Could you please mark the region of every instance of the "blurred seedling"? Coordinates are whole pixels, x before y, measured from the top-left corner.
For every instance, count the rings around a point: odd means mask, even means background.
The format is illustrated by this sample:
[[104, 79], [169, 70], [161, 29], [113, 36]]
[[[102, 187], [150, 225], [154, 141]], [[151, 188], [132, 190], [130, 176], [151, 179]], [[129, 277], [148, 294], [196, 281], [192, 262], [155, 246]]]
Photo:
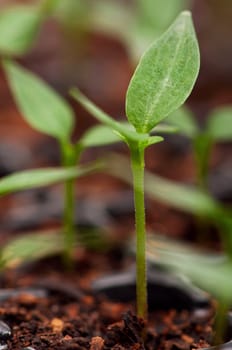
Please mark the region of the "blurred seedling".
[[145, 253], [146, 239], [144, 193], [144, 155], [146, 147], [164, 140], [159, 136], [151, 136], [150, 132], [166, 117], [181, 105], [182, 105], [189, 95], [192, 89], [199, 71], [199, 52], [198, 45], [193, 26], [190, 13], [186, 11], [181, 13], [175, 21], [165, 33], [156, 41], [149, 48], [142, 57], [140, 62], [131, 80], [127, 91], [126, 100], [126, 115], [131, 126], [117, 122], [101, 110], [89, 100], [78, 90], [74, 88], [71, 91], [72, 96], [94, 116], [101, 122], [122, 138], [129, 147], [131, 156], [131, 165], [133, 177], [134, 200], [135, 208], [136, 240], [136, 248], [137, 270], [136, 274], [137, 284], [137, 310], [138, 316], [147, 318], [147, 293], [146, 270], [146, 257]]
[[228, 320], [228, 311], [232, 304], [232, 296], [231, 292], [232, 288], [232, 283], [231, 276], [232, 266], [231, 259], [226, 255], [215, 254], [213, 255], [205, 251], [201, 251], [193, 247], [185, 245], [181, 245], [170, 240], [159, 240], [155, 237], [149, 236], [146, 249], [148, 260], [155, 263], [159, 262], [173, 271], [178, 272], [191, 279], [195, 284], [215, 297], [218, 302], [215, 319], [215, 327], [212, 341], [214, 345], [220, 345], [224, 343], [226, 339], [225, 338]]
[[232, 106], [224, 106], [213, 110], [209, 115], [206, 121], [204, 128], [200, 127], [190, 109], [184, 106], [167, 118], [167, 122], [178, 127], [179, 132], [190, 139], [192, 143], [197, 169], [197, 183], [200, 189], [206, 192], [208, 192], [209, 163], [213, 148], [216, 143], [223, 142], [228, 142], [232, 140]]
[[81, 22], [85, 31], [90, 31], [99, 32], [117, 39], [121, 41], [126, 49], [132, 62], [136, 64], [144, 51], [154, 40], [154, 38], [158, 38], [162, 33], [171, 23], [181, 11], [189, 9], [189, 1], [185, 0], [136, 0], [132, 3], [121, 3], [116, 0], [101, 0], [93, 2], [89, 2], [85, 0], [68, 0], [58, 8], [57, 13], [61, 20], [66, 18], [67, 24], [76, 15], [81, 11], [85, 20]]
[[6, 57], [19, 56], [24, 54], [31, 49], [31, 48], [35, 43], [41, 28], [45, 20], [55, 12], [61, 0], [42, 0], [34, 4], [14, 5], [3, 7], [0, 11], [0, 55]]
[[[61, 182], [75, 179], [89, 174], [96, 170], [97, 163], [90, 165], [83, 165], [78, 167], [60, 168], [44, 168], [20, 171], [16, 173], [11, 174], [0, 179], [0, 197], [20, 191], [23, 191], [51, 185]], [[19, 239], [13, 240], [0, 250], [0, 267], [3, 268], [16, 265], [16, 259], [18, 264], [27, 258], [27, 260], [35, 259], [39, 257], [53, 254], [58, 251], [59, 253], [63, 251], [60, 237], [58, 236], [56, 231], [48, 234], [34, 233], [29, 236], [21, 237]], [[45, 244], [46, 249], [40, 250], [41, 245], [43, 248]], [[34, 253], [37, 248], [37, 254]]]
[[[86, 132], [79, 141], [73, 143], [71, 138], [74, 127], [75, 117], [74, 113], [66, 101], [44, 82], [40, 79], [28, 71], [17, 64], [9, 60], [4, 60], [3, 65], [11, 90], [21, 114], [31, 127], [38, 131], [53, 137], [56, 139], [59, 145], [62, 159], [61, 164], [63, 168], [71, 168], [79, 164], [80, 157], [83, 151], [88, 147], [106, 145], [118, 141], [118, 138], [107, 137], [109, 130], [102, 126], [96, 126]], [[75, 243], [74, 218], [74, 208], [75, 204], [74, 191], [74, 178], [70, 178], [65, 181], [65, 197], [63, 225], [64, 238], [64, 258], [67, 265], [71, 264], [73, 248]], [[100, 166], [95, 164], [91, 167], [95, 168]]]

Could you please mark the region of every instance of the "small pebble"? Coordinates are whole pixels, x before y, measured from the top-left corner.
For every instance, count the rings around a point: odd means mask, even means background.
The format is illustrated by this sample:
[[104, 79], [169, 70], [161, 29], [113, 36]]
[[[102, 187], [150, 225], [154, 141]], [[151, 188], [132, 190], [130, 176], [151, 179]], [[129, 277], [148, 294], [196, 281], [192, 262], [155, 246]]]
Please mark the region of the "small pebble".
[[90, 350], [102, 350], [104, 346], [104, 342], [103, 338], [102, 338], [98, 336], [95, 336], [97, 337], [93, 337], [91, 340], [91, 342], [90, 346], [91, 344]]
[[[28, 346], [30, 347], [23, 348], [22, 350], [37, 350], [35, 348]], [[0, 348], [0, 350], [1, 350], [1, 349]]]
[[0, 341], [4, 341], [10, 339], [12, 334], [10, 327], [4, 322], [2, 321], [0, 321]]
[[53, 332], [58, 333], [62, 331], [63, 329], [64, 324], [62, 320], [58, 318], [53, 318], [51, 322], [51, 325]]

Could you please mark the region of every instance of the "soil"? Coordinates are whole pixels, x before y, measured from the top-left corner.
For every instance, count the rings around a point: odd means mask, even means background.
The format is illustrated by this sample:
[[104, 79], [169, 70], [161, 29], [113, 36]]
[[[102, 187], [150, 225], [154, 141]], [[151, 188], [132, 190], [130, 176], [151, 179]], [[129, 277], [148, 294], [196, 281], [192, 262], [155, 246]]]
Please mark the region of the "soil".
[[[73, 272], [64, 272], [58, 258], [48, 259], [33, 265], [29, 265], [20, 271], [9, 271], [2, 280], [2, 286], [18, 292], [18, 294], [6, 299], [2, 295], [0, 307], [0, 317], [11, 329], [12, 335], [2, 336], [0, 326], [0, 338], [3, 344], [8, 344], [7, 349], [17, 350], [26, 348], [40, 350], [45, 349], [70, 350], [75, 349], [108, 350], [113, 349], [130, 350], [178, 349], [182, 350], [209, 346], [212, 338], [213, 307], [203, 309], [183, 310], [178, 311], [171, 309], [166, 311], [158, 310], [149, 313], [149, 318], [147, 323], [135, 316], [135, 306], [134, 301], [127, 303], [112, 302], [101, 295], [94, 295], [91, 291], [91, 283], [99, 273], [108, 273], [120, 268], [121, 263], [116, 253], [111, 252], [105, 255], [83, 251], [78, 253], [78, 261]], [[26, 290], [30, 285], [33, 290]], [[127, 265], [131, 263], [128, 257]], [[147, 334], [144, 342], [144, 334]]]

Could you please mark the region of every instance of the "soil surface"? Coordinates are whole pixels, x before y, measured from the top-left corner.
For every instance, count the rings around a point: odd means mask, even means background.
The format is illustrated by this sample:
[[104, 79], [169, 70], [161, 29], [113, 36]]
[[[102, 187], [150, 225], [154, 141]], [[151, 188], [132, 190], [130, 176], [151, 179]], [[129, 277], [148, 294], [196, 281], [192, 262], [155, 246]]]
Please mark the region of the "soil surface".
[[[147, 323], [135, 316], [135, 303], [119, 303], [108, 300], [100, 295], [94, 296], [91, 290], [91, 283], [102, 271], [106, 273], [120, 267], [121, 262], [113, 252], [104, 256], [100, 254], [83, 251], [79, 253], [79, 257], [73, 272], [64, 272], [57, 257], [34, 265], [27, 265], [27, 271], [9, 271], [2, 280], [2, 286], [9, 288], [0, 297], [0, 317], [4, 324], [0, 326], [0, 338], [1, 342], [0, 349], [10, 349], [14, 350], [29, 349], [41, 350], [45, 349], [70, 350], [75, 349], [108, 350], [112, 349], [116, 350], [163, 349], [178, 349], [182, 350], [203, 347], [208, 347], [212, 339], [213, 308], [199, 309], [190, 311], [182, 310], [178, 312], [174, 310], [162, 311], [157, 310], [150, 313]], [[7, 294], [14, 293], [6, 299]], [[131, 263], [129, 258], [127, 264]], [[11, 328], [6, 329], [7, 325]]]

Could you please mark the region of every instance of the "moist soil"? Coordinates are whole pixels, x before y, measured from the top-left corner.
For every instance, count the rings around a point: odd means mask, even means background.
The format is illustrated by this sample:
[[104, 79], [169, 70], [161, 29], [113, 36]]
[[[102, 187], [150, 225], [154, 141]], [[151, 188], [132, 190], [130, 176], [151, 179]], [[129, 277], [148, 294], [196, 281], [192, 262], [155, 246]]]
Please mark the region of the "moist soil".
[[[17, 271], [8, 271], [2, 278], [2, 287], [21, 292], [6, 299], [0, 295], [2, 300], [0, 304], [0, 317], [11, 329], [12, 335], [5, 335], [0, 333], [0, 338], [3, 339], [2, 346], [8, 345], [7, 349], [34, 349], [38, 350], [47, 349], [68, 350], [76, 349], [107, 350], [111, 349], [124, 350], [129, 349], [134, 350], [145, 349], [149, 350], [160, 349], [186, 349], [208, 347], [212, 339], [213, 307], [188, 311], [184, 310], [177, 311], [172, 309], [166, 311], [156, 310], [149, 313], [149, 317], [147, 322], [136, 317], [135, 304], [133, 300], [129, 303], [112, 302], [101, 295], [95, 295], [91, 290], [91, 283], [99, 276], [122, 268], [122, 264], [115, 251], [104, 255], [83, 250], [78, 253], [76, 264], [72, 272], [64, 271], [58, 257], [47, 259], [38, 263], [28, 265]], [[125, 265], [131, 265], [130, 257], [128, 258]], [[26, 290], [29, 285], [33, 290]]]

